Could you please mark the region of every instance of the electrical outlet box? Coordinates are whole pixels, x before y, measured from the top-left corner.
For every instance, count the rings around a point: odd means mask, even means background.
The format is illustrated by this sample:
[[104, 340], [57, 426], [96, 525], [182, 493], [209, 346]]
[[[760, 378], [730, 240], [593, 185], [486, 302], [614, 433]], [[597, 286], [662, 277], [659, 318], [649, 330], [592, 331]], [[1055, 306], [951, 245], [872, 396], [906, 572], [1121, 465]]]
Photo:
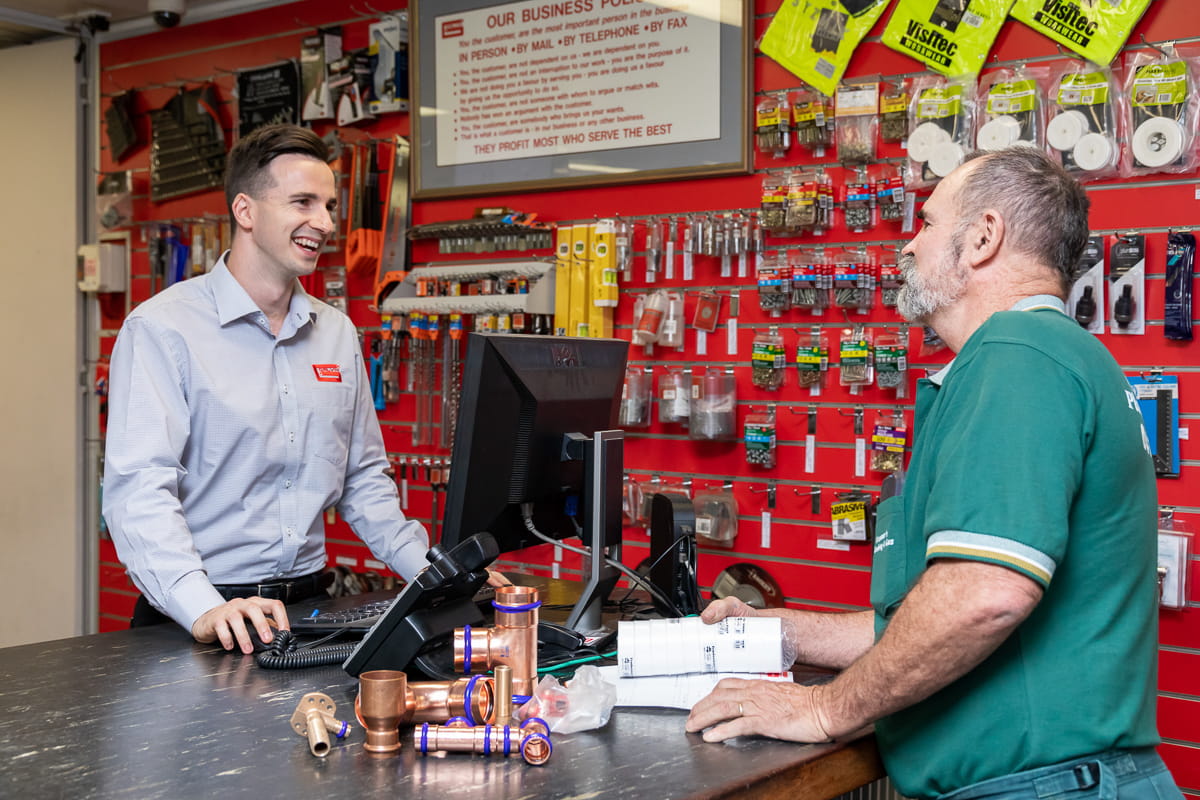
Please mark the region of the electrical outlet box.
[[1176, 532], [1160, 530], [1158, 534], [1158, 554], [1157, 563], [1160, 571], [1165, 569], [1161, 582], [1160, 605], [1165, 608], [1174, 609], [1184, 609], [1187, 604], [1187, 584], [1190, 544], [1191, 536]]
[[126, 289], [127, 257], [127, 247], [123, 242], [105, 241], [100, 243], [79, 246], [78, 253], [80, 262], [78, 286], [80, 290], [87, 292], [120, 292]]

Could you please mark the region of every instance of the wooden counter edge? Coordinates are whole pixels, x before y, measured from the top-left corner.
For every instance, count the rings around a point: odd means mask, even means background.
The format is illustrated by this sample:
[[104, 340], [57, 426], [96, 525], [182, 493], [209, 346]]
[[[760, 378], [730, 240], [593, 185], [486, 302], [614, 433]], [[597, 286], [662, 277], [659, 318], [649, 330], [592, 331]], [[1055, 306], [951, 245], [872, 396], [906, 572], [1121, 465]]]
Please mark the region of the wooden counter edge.
[[774, 774], [744, 786], [730, 787], [709, 797], [715, 798], [732, 797], [748, 797], [785, 800], [829, 800], [887, 776], [877, 749], [874, 733], [868, 733], [845, 744], [832, 745], [829, 751], [798, 764], [785, 768]]

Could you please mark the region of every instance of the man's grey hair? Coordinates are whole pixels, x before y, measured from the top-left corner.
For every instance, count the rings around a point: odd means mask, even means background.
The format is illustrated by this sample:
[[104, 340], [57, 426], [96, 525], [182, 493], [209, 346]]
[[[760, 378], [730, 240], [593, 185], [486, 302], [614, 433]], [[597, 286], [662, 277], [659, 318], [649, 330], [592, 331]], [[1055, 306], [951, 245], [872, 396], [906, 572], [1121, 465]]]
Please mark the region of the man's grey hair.
[[1089, 199], [1080, 184], [1057, 163], [1041, 151], [1031, 147], [1012, 147], [999, 151], [970, 153], [965, 160], [974, 162], [958, 189], [959, 230], [963, 230], [989, 208], [998, 209], [1005, 223], [1007, 241], [1034, 261], [1055, 271], [1064, 295], [1069, 291], [1089, 235], [1088, 217]]

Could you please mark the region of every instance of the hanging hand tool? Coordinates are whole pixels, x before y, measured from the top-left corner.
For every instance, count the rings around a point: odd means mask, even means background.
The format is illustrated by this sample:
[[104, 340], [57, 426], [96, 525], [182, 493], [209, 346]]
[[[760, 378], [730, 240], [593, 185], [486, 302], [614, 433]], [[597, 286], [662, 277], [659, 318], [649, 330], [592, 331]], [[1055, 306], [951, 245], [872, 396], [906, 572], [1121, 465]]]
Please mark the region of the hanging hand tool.
[[381, 340], [377, 339], [372, 342], [371, 349], [369, 379], [375, 410], [384, 410], [386, 406], [383, 384], [383, 368], [382, 345]]

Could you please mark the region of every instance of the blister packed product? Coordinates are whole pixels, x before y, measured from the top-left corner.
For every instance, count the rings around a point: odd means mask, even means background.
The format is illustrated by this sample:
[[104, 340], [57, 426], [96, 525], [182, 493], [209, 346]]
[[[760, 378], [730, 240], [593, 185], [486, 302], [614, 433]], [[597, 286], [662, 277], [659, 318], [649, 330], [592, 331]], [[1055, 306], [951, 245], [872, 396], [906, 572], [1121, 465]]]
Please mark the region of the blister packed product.
[[693, 503], [696, 520], [696, 534], [701, 544], [728, 548], [732, 547], [738, 532], [738, 505], [731, 489], [723, 488], [697, 491]]
[[914, 79], [913, 96], [910, 105], [910, 133], [908, 138], [909, 176], [909, 188], [927, 188], [933, 186], [959, 166], [973, 146], [974, 136], [975, 83], [971, 81], [949, 80], [931, 75], [924, 75]]
[[1124, 97], [1129, 106], [1128, 145], [1122, 164], [1122, 174], [1130, 176], [1158, 173], [1181, 173], [1193, 171], [1197, 164], [1195, 141], [1198, 105], [1195, 95], [1197, 84], [1197, 68], [1195, 60], [1182, 58], [1169, 45], [1161, 52], [1140, 50], [1129, 54], [1125, 75]]
[[1045, 68], [1001, 69], [984, 74], [979, 87], [979, 117], [976, 134], [976, 149], [991, 152], [1014, 146], [1042, 147], [1044, 140], [1044, 119], [1045, 113], [1042, 85], [1049, 74]]
[[1120, 144], [1122, 115], [1118, 114], [1120, 91], [1109, 68], [1099, 68], [1075, 60], [1054, 65], [1050, 71], [1047, 103], [1046, 150], [1053, 157], [1058, 158], [1063, 167], [1080, 181], [1094, 181], [1116, 176], [1120, 168], [1121, 150]]
[[835, 137], [838, 160], [845, 165], [864, 165], [874, 162], [877, 156], [876, 142], [879, 123], [878, 110], [879, 85], [874, 81], [846, 83], [838, 88], [836, 96], [836, 114]]

